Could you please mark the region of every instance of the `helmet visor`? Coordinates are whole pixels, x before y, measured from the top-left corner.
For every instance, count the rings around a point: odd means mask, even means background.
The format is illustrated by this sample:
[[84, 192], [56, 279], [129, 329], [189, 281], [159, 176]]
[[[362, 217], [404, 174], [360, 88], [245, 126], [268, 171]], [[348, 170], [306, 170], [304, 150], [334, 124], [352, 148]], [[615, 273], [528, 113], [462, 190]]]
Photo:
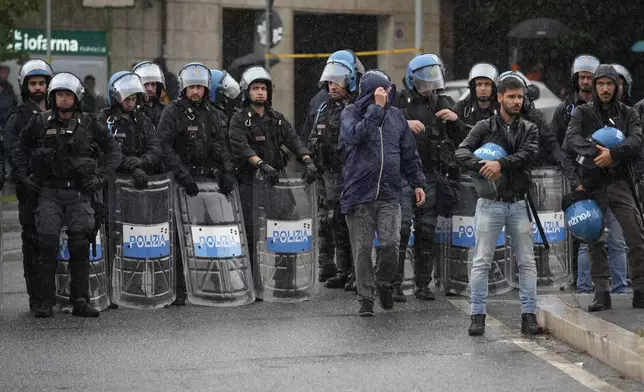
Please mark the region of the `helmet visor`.
[[147, 96], [146, 92], [142, 84], [140, 79], [137, 75], [133, 74], [128, 74], [119, 78], [113, 83], [113, 87], [116, 94], [115, 98], [117, 99], [119, 103], [131, 95], [140, 93]]
[[208, 89], [210, 88], [210, 70], [201, 65], [187, 65], [181, 72], [179, 77], [182, 83], [182, 87], [186, 88], [190, 86], [202, 86]]
[[587, 72], [594, 73], [596, 69], [600, 64], [600, 61], [596, 57], [589, 55], [581, 55], [574, 60], [572, 72], [573, 74], [584, 71]]
[[437, 90], [442, 90], [445, 86], [440, 66], [436, 65], [430, 65], [432, 66], [423, 67], [412, 72], [412, 82], [417, 91], [421, 94]]
[[222, 91], [225, 96], [231, 99], [235, 99], [240, 95], [241, 91], [240, 87], [236, 80], [231, 76], [229, 74], [225, 73], [220, 85]]
[[320, 78], [319, 84], [320, 88], [325, 82], [330, 82], [338, 84], [344, 87], [348, 85], [351, 75], [351, 70], [346, 66], [340, 63], [334, 62], [330, 62], [332, 63], [327, 63], [322, 74]]
[[135, 68], [134, 73], [140, 77], [142, 84], [153, 82], [160, 83], [165, 86], [164, 75], [159, 65], [152, 63], [144, 63]]
[[52, 76], [53, 72], [49, 64], [43, 60], [39, 59], [35, 59], [26, 62], [23, 66], [20, 71], [20, 77], [25, 78], [31, 76], [41, 75], [42, 76]]

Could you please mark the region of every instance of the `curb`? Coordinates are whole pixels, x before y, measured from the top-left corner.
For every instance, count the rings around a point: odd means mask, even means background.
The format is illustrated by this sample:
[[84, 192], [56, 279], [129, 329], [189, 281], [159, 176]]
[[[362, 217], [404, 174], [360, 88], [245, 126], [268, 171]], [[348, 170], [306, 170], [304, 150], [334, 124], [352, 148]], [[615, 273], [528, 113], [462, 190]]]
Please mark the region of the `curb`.
[[572, 306], [557, 296], [545, 296], [540, 298], [538, 302], [537, 317], [539, 324], [547, 329], [551, 334], [576, 348], [585, 352], [624, 374], [640, 382], [644, 382], [644, 339], [625, 329], [585, 312], [577, 307]]

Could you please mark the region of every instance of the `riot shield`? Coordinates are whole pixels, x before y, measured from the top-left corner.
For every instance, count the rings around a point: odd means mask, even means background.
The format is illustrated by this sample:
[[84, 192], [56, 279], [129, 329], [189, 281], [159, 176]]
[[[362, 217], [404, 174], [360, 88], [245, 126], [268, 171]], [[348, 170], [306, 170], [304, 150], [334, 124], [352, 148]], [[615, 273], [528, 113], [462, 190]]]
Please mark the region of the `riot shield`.
[[174, 277], [174, 256], [175, 252], [174, 233], [173, 172], [150, 176], [147, 189], [136, 189], [129, 176], [117, 176], [115, 181], [109, 185], [109, 249], [111, 292], [111, 301], [120, 306], [137, 309], [156, 309], [169, 305], [175, 300]]
[[256, 280], [258, 297], [270, 302], [296, 302], [310, 300], [317, 292], [317, 257], [318, 253], [317, 238], [312, 234], [317, 232], [317, 183], [309, 184], [302, 180], [300, 174], [287, 174], [274, 187], [262, 178], [255, 179], [254, 187], [256, 260], [255, 269], [260, 275]]
[[182, 187], [177, 187], [177, 195], [175, 207], [181, 254], [183, 265], [189, 302], [196, 305], [209, 306], [238, 306], [255, 302], [255, 297], [250, 262], [238, 187], [228, 196], [219, 192], [219, 184], [211, 181], [198, 181], [199, 193], [196, 197], [188, 197]]
[[[106, 260], [105, 250], [103, 244], [106, 244], [105, 234], [105, 227], [101, 226], [97, 233], [95, 249], [90, 244], [90, 266], [89, 273], [90, 305], [100, 311], [104, 310], [109, 306], [108, 283]], [[63, 227], [61, 231], [60, 238], [59, 251], [57, 255], [56, 284], [56, 299], [58, 308], [66, 312], [71, 312], [72, 306], [69, 300], [70, 296], [70, 287], [71, 279], [69, 265], [70, 254], [67, 244], [67, 236], [66, 232], [67, 228]]]
[[[552, 167], [533, 169], [531, 173], [533, 184], [530, 193], [542, 225], [547, 241], [551, 246], [550, 252], [546, 248], [533, 218], [534, 251], [537, 269], [537, 286], [539, 291], [558, 291], [566, 288], [571, 282], [571, 247], [568, 240], [562, 208], [562, 198], [567, 192], [565, 188], [567, 183], [558, 167]], [[507, 264], [507, 277], [513, 287], [519, 287], [519, 280], [515, 254], [513, 255], [512, 262]]]
[[[460, 188], [461, 198], [455, 208], [451, 221], [451, 235], [447, 236], [446, 254], [443, 260], [443, 275], [440, 282], [446, 293], [461, 295], [469, 295], [469, 280], [476, 241], [475, 234], [475, 214], [478, 197], [472, 178], [466, 174], [461, 175]], [[488, 289], [489, 295], [498, 295], [513, 290], [506, 278], [506, 265], [509, 261], [509, 246], [506, 246], [505, 227], [499, 237], [490, 268], [488, 280]]]

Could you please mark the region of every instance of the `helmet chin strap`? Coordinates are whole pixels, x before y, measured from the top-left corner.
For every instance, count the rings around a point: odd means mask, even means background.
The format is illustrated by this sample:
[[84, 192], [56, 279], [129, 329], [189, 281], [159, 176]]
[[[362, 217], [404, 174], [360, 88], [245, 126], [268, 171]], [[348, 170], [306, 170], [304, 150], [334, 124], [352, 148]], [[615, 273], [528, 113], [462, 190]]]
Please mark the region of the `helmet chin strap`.
[[75, 109], [73, 106], [69, 108], [57, 108], [58, 111], [62, 113], [70, 113], [75, 111]]
[[489, 102], [493, 99], [492, 98], [491, 96], [478, 97], [478, 96], [476, 97], [477, 101], [482, 102]]

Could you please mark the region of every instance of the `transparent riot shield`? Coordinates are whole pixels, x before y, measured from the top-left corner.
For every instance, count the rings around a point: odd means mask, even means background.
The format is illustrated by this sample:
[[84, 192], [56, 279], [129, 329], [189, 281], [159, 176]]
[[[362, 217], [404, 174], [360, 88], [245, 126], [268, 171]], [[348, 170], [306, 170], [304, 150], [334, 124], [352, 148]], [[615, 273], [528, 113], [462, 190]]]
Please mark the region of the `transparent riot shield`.
[[[109, 306], [108, 283], [106, 259], [105, 250], [103, 244], [106, 244], [105, 233], [105, 227], [101, 226], [96, 237], [95, 246], [90, 244], [90, 266], [89, 273], [90, 305], [100, 311], [104, 310]], [[66, 226], [62, 228], [60, 236], [60, 240], [59, 251], [57, 255], [56, 284], [56, 299], [59, 309], [70, 313], [72, 306], [69, 299], [70, 297], [70, 287], [71, 279], [69, 265], [70, 255], [67, 242]]]
[[265, 180], [257, 178], [254, 185], [256, 259], [257, 263], [255, 271], [259, 271], [260, 276], [256, 280], [258, 297], [274, 302], [295, 302], [309, 300], [317, 293], [317, 238], [312, 234], [317, 232], [317, 195], [316, 182], [310, 185], [300, 178], [301, 174], [288, 174], [273, 187]]
[[[475, 215], [478, 196], [471, 177], [464, 173], [461, 177], [460, 187], [461, 199], [455, 208], [451, 223], [451, 235], [447, 236], [446, 254], [443, 260], [443, 275], [441, 279], [445, 292], [460, 295], [469, 295], [469, 284], [476, 240], [475, 235]], [[497, 295], [513, 290], [505, 276], [506, 265], [509, 261], [509, 248], [506, 244], [505, 227], [499, 237], [490, 268], [488, 280], [488, 295]]]
[[[562, 204], [563, 195], [568, 192], [564, 188], [567, 183], [558, 167], [552, 167], [533, 169], [531, 173], [533, 183], [530, 194], [535, 206], [547, 240], [551, 247], [550, 252], [546, 248], [533, 218], [534, 251], [537, 269], [537, 285], [539, 291], [558, 291], [566, 288], [571, 282], [571, 249], [568, 243]], [[508, 280], [513, 287], [519, 287], [519, 280], [515, 254], [511, 263], [506, 264]]]
[[249, 256], [238, 187], [228, 196], [219, 192], [219, 184], [211, 181], [203, 182], [198, 180], [199, 194], [194, 197], [188, 197], [182, 187], [177, 187], [176, 210], [177, 228], [189, 302], [196, 305], [209, 306], [238, 306], [255, 302], [255, 296]]
[[[445, 261], [447, 257], [449, 238], [451, 234], [451, 230], [452, 218], [448, 218], [438, 215], [435, 236], [435, 241], [438, 252], [435, 268], [439, 266], [445, 266]], [[437, 288], [442, 288], [443, 280], [442, 276], [435, 276], [435, 284]], [[444, 269], [440, 271], [444, 273]]]
[[151, 176], [146, 189], [135, 189], [130, 176], [117, 176], [115, 181], [109, 186], [109, 243], [111, 294], [111, 301], [120, 306], [137, 309], [155, 309], [170, 305], [175, 299], [174, 257], [176, 246], [174, 242], [174, 234], [173, 172]]

